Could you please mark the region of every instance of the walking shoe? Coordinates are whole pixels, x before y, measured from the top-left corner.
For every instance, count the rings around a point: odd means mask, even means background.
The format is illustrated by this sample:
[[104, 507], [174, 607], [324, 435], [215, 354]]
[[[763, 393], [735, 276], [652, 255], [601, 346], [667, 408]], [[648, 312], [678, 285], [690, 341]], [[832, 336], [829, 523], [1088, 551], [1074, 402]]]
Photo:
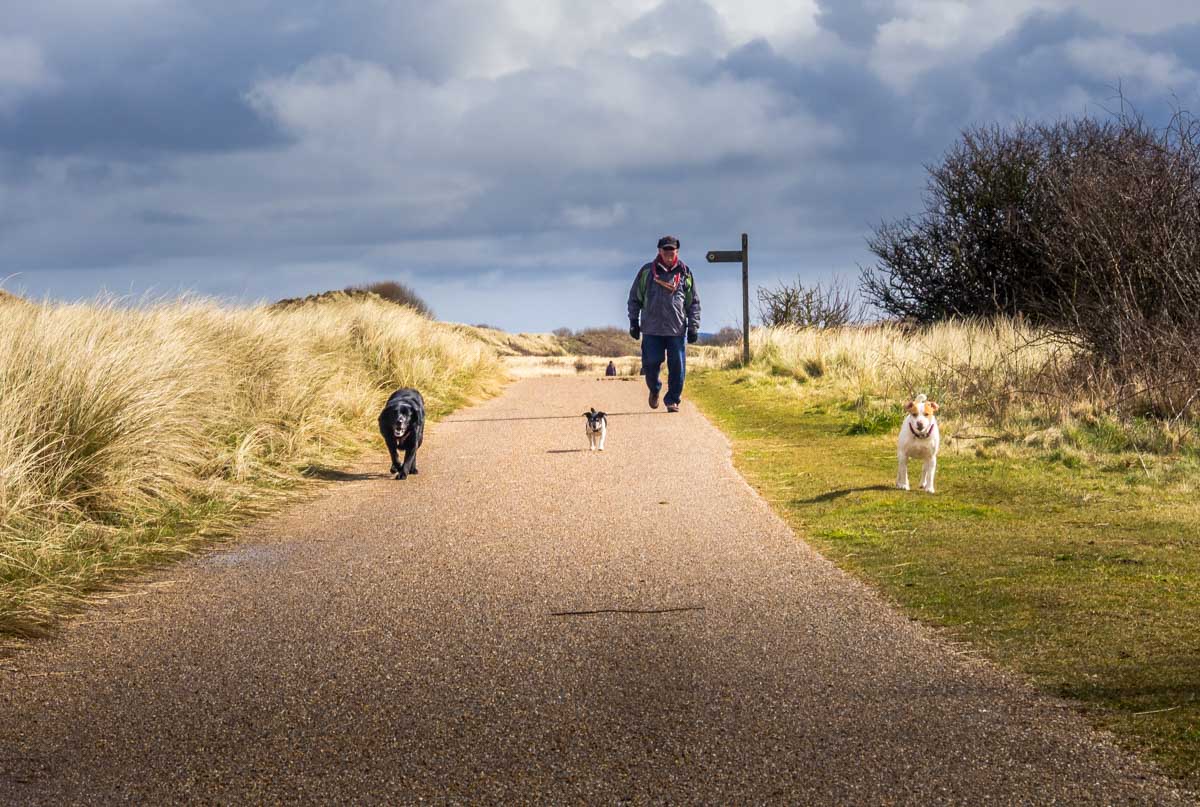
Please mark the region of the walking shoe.
[[679, 404], [673, 403], [671, 404], [667, 404], [666, 409], [669, 413], [679, 412]]
[[653, 409], [657, 409], [659, 406], [659, 391], [650, 391], [648, 400], [649, 406]]

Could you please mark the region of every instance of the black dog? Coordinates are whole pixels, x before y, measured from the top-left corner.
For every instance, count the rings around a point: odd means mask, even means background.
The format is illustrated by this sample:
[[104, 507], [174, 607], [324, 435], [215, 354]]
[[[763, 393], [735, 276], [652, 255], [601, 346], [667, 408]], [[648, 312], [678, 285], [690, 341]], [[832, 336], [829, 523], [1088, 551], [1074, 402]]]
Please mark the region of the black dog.
[[[397, 479], [404, 480], [410, 474], [417, 474], [416, 451], [422, 445], [425, 414], [423, 398], [417, 389], [403, 387], [392, 394], [379, 416], [379, 427], [388, 449], [391, 460], [391, 471]], [[398, 449], [404, 449], [404, 460], [399, 460]]]

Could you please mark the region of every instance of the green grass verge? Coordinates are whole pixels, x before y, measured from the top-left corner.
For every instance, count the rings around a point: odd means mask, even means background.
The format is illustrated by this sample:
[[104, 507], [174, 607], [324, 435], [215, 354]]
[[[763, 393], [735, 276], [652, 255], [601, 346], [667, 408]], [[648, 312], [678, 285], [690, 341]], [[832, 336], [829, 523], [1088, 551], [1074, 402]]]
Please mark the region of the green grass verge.
[[[953, 639], [969, 641], [992, 660], [1025, 674], [1047, 691], [1077, 700], [1093, 720], [1194, 788], [1200, 785], [1200, 500], [1196, 493], [1200, 470], [1193, 459], [1153, 466], [1147, 474], [1139, 464], [1062, 452], [956, 450], [952, 440], [942, 446], [935, 495], [895, 490], [895, 436], [891, 413], [863, 416], [862, 407], [829, 397], [820, 387], [737, 370], [690, 373], [687, 394], [732, 440], [736, 467], [799, 533], [836, 564], [881, 590], [914, 617], [944, 629]], [[909, 463], [913, 485], [921, 470]]]

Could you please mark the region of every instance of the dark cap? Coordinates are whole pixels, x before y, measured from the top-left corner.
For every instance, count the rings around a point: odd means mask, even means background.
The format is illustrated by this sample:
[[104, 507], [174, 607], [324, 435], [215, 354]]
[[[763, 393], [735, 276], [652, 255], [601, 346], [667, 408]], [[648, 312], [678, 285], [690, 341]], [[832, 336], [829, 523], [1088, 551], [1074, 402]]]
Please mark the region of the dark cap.
[[668, 235], [660, 238], [657, 245], [659, 249], [669, 246], [673, 246], [678, 249], [680, 245], [678, 238]]

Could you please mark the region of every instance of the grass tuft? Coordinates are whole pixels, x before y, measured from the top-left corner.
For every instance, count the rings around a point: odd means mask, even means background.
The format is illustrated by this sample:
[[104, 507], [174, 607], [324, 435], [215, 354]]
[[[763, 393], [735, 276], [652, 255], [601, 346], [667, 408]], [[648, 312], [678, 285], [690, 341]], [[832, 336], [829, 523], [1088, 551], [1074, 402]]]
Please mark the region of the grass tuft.
[[869, 402], [861, 397], [852, 406], [857, 418], [845, 428], [845, 433], [849, 435], [875, 435], [887, 433], [894, 433], [904, 419], [905, 413], [899, 404], [886, 404], [879, 402]]

